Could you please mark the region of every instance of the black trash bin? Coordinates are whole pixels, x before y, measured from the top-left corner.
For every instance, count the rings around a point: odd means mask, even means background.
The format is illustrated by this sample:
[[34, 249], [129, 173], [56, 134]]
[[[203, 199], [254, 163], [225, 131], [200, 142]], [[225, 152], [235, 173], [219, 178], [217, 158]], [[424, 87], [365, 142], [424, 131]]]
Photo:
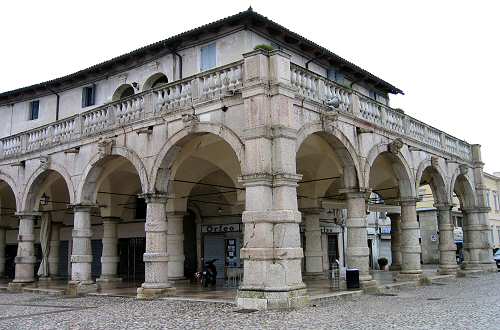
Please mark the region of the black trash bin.
[[360, 288], [359, 275], [359, 270], [357, 269], [347, 269], [346, 272], [346, 283], [347, 289], [358, 289]]

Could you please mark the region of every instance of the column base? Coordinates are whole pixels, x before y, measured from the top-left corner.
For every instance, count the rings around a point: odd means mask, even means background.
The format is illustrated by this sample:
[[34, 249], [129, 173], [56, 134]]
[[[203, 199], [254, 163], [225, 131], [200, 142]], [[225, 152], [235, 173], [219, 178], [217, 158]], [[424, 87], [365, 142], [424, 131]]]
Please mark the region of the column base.
[[391, 263], [391, 266], [389, 268], [390, 271], [400, 271], [401, 269], [401, 265], [399, 264], [392, 265]]
[[247, 290], [238, 290], [237, 299], [237, 307], [245, 309], [265, 310], [276, 309], [292, 309], [304, 307], [309, 305], [309, 297], [305, 288], [304, 289], [300, 289], [288, 291], [269, 291]]
[[438, 271], [437, 271], [439, 275], [456, 275], [458, 270], [458, 265], [439, 265]]
[[306, 280], [313, 280], [324, 279], [328, 278], [328, 275], [326, 273], [322, 272], [305, 272], [303, 275], [303, 279]]
[[175, 278], [169, 277], [169, 282], [170, 282], [174, 284], [185, 284], [189, 283], [189, 279], [188, 279], [185, 277], [181, 277]]
[[97, 278], [96, 281], [97, 287], [99, 291], [107, 289], [113, 289], [117, 287], [121, 284], [122, 280], [122, 278], [116, 277], [110, 277], [106, 278]]
[[374, 293], [378, 292], [378, 286], [376, 281], [372, 279], [370, 280], [360, 281], [360, 286], [362, 290], [366, 293]]
[[97, 284], [91, 281], [69, 281], [68, 284], [66, 291], [66, 295], [74, 297], [84, 295], [88, 293], [92, 293], [97, 292]]
[[159, 298], [163, 297], [167, 297], [175, 295], [175, 288], [171, 287], [163, 288], [149, 288], [139, 287], [137, 290], [137, 294], [136, 298], [142, 300], [150, 300]]
[[25, 287], [35, 287], [35, 282], [16, 282], [15, 280], [13, 281], [8, 283], [8, 288], [6, 289], [10, 292], [22, 292], [22, 289]]

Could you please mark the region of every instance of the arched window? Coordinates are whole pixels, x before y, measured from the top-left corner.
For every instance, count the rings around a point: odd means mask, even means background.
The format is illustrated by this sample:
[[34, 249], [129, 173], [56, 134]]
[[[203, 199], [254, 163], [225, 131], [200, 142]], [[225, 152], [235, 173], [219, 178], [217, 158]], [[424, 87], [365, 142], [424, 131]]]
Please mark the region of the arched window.
[[168, 83], [168, 79], [166, 75], [160, 72], [154, 74], [148, 78], [145, 82], [143, 86], [143, 90], [146, 90], [157, 87], [161, 85], [166, 84]]
[[135, 94], [134, 88], [129, 84], [124, 84], [119, 87], [118, 87], [113, 95], [112, 100], [115, 101], [131, 96]]

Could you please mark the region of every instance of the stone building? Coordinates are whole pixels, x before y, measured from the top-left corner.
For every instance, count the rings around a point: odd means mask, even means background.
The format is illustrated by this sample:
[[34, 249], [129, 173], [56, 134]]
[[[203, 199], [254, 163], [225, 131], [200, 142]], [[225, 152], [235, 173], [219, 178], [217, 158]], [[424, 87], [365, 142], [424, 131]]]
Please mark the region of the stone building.
[[486, 195], [487, 204], [486, 206], [490, 208], [490, 211], [488, 217], [490, 232], [490, 242], [493, 248], [496, 249], [500, 248], [500, 177], [500, 173], [496, 172], [494, 174], [484, 173], [484, 177], [485, 185], [487, 190]]
[[[174, 292], [175, 282], [189, 276], [208, 259], [217, 259], [220, 276], [242, 275], [237, 298], [238, 306], [262, 309], [296, 307], [308, 303], [304, 277], [324, 274], [333, 258], [345, 252], [347, 266], [359, 269], [362, 286], [367, 289], [375, 285], [370, 273], [366, 215], [371, 193], [377, 193], [394, 212], [388, 213], [392, 229], [392, 267], [399, 270], [399, 279], [415, 279], [421, 276], [419, 233], [416, 211], [419, 185], [429, 184], [436, 199], [439, 222], [440, 273], [455, 273], [457, 268], [450, 211], [454, 191], [458, 195], [464, 220], [465, 269], [493, 269], [480, 148], [447, 134], [389, 106], [389, 94], [403, 93], [398, 88], [255, 12], [249, 10], [156, 43], [64, 77], [0, 94], [0, 116], [5, 124], [0, 127], [1, 271], [12, 274], [11, 290], [56, 278], [67, 278], [70, 292], [87, 292], [121, 281], [140, 282], [137, 297], [149, 298]], [[339, 234], [345, 229], [345, 251], [339, 250]]]

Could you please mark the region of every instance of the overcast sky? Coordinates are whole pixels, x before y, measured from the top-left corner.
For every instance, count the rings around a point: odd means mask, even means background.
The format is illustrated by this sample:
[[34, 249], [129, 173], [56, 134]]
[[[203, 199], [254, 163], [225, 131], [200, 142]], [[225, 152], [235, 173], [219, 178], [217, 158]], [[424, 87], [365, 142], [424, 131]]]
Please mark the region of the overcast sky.
[[256, 11], [330, 50], [400, 88], [406, 95], [392, 97], [392, 106], [401, 108], [414, 117], [471, 143], [481, 144], [485, 169], [490, 172], [500, 171], [500, 149], [496, 143], [500, 134], [500, 101], [498, 97], [500, 69], [500, 1], [446, 1], [356, 0], [306, 1], [235, 0], [225, 1], [102, 1], [87, 0], [75, 1], [17, 1], [3, 1], [0, 5], [0, 91], [5, 91], [40, 82], [68, 74], [165, 38], [247, 9], [250, 4]]

